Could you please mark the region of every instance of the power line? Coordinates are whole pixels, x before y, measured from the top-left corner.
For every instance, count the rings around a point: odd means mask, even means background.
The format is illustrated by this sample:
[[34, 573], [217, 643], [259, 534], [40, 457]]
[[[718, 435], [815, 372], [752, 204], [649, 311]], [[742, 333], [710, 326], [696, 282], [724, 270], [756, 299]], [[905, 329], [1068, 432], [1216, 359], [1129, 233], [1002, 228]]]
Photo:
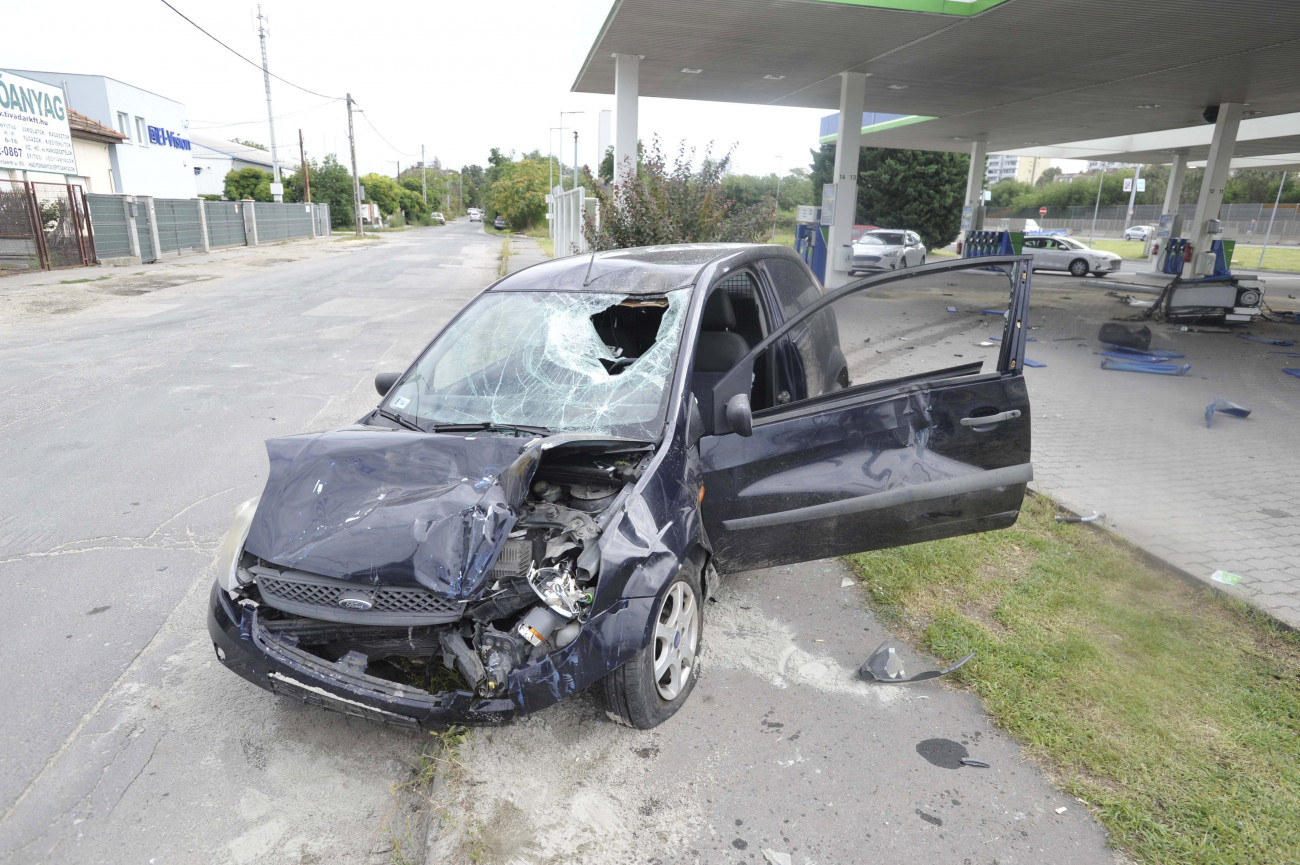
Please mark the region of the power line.
[[385, 138], [369, 119], [368, 115], [361, 111], [363, 118], [371, 128], [379, 137], [392, 151], [404, 156], [415, 158], [416, 154], [400, 150], [393, 145]]
[[[260, 70], [264, 67], [260, 64], [246, 57], [219, 39], [187, 16], [166, 0], [159, 0], [166, 6], [205, 35], [237, 57]], [[321, 98], [335, 100], [341, 99], [343, 97], [332, 97], [311, 90], [289, 81], [273, 73], [269, 73], [270, 75], [283, 83], [302, 91]]]

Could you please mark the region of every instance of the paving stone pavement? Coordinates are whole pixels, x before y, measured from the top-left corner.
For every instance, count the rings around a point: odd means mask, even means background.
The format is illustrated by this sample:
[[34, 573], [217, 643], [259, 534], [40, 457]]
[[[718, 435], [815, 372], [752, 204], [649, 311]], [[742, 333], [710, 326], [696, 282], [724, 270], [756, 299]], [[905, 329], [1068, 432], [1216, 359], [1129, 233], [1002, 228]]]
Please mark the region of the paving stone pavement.
[[[1182, 378], [1102, 370], [1096, 336], [1101, 322], [1138, 313], [1107, 293], [1123, 289], [1111, 280], [1101, 286], [1066, 276], [1038, 272], [1033, 279], [1028, 357], [1048, 365], [1026, 370], [1032, 404], [1035, 486], [1075, 511], [1104, 513], [1107, 527], [1180, 571], [1254, 605], [1290, 627], [1300, 628], [1300, 382], [1281, 370], [1300, 366], [1300, 359], [1277, 352], [1300, 350], [1239, 339], [1242, 333], [1300, 343], [1300, 326], [1262, 322], [1226, 334], [1178, 331], [1178, 326], [1152, 323], [1152, 347], [1182, 352], [1192, 369]], [[1006, 280], [988, 273], [971, 273], [874, 292], [874, 300], [900, 309], [897, 326], [882, 315], [878, 343], [899, 355], [898, 371], [932, 367], [963, 345], [969, 361], [972, 341], [999, 333], [1000, 321], [977, 314], [979, 308], [1005, 305]], [[1217, 396], [1253, 410], [1246, 420], [1217, 414], [1207, 429], [1203, 411]], [[1295, 284], [1278, 277], [1269, 297], [1275, 309], [1297, 309]], [[913, 329], [922, 315], [927, 322], [945, 320], [948, 328], [931, 339]], [[1211, 582], [1212, 573], [1222, 570], [1241, 577], [1238, 586]], [[893, 339], [895, 332], [913, 334], [905, 344]], [[956, 315], [945, 312], [953, 302], [959, 304]], [[971, 327], [954, 332], [955, 325], [967, 322]]]

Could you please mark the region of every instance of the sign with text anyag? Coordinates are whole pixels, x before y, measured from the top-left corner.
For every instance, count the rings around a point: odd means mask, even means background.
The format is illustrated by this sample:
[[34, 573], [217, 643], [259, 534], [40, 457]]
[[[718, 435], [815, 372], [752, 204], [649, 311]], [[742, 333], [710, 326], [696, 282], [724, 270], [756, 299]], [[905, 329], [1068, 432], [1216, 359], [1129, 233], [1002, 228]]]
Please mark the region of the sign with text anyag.
[[7, 71], [0, 71], [0, 168], [75, 175], [77, 171], [63, 90], [58, 87], [16, 75]]

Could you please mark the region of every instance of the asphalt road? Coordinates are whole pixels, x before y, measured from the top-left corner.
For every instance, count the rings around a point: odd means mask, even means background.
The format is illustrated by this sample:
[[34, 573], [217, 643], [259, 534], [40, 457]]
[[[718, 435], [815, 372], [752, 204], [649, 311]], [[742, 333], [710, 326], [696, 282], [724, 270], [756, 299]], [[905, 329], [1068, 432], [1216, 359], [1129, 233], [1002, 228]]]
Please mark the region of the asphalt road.
[[[95, 283], [13, 291], [28, 300], [0, 316], [0, 580], [10, 601], [0, 606], [0, 742], [0, 861], [140, 861], [130, 833], [146, 832], [159, 861], [197, 861], [251, 830], [261, 833], [230, 851], [234, 862], [302, 835], [309, 846], [367, 822], [367, 812], [390, 806], [389, 787], [415, 749], [410, 738], [310, 713], [298, 736], [284, 731], [302, 715], [217, 667], [206, 637], [203, 603], [215, 551], [236, 504], [259, 493], [266, 472], [265, 438], [349, 423], [376, 402], [374, 372], [403, 368], [442, 323], [494, 277], [500, 241], [465, 222], [385, 236], [378, 242], [318, 241], [184, 259]], [[279, 792], [292, 799], [295, 778], [347, 777], [347, 793], [320, 795], [314, 818], [280, 809]], [[195, 818], [226, 803], [241, 814], [203, 828]], [[358, 747], [371, 747], [378, 760], [346, 759]], [[306, 749], [291, 762], [284, 750], [291, 743]]]
[[[0, 579], [14, 601], [0, 609], [0, 726], [0, 862], [189, 863], [389, 862], [403, 859], [454, 862], [763, 862], [765, 848], [790, 855], [797, 865], [883, 861], [1111, 862], [1103, 833], [1078, 804], [1059, 793], [988, 721], [974, 698], [933, 682], [904, 689], [872, 688], [852, 678], [855, 667], [885, 635], [838, 564], [823, 562], [735, 576], [707, 608], [701, 681], [683, 712], [656, 731], [630, 731], [609, 722], [586, 694], [502, 729], [476, 732], [438, 797], [445, 819], [430, 820], [426, 802], [390, 791], [409, 776], [419, 737], [279, 700], [231, 675], [214, 660], [203, 618], [213, 556], [234, 505], [260, 491], [266, 464], [261, 439], [347, 423], [374, 404], [373, 373], [402, 367], [437, 327], [494, 276], [499, 240], [466, 223], [391, 235], [373, 244], [330, 241], [196, 257], [89, 284], [0, 293]], [[956, 768], [961, 752], [990, 761], [991, 769]], [[909, 670], [926, 662], [907, 653]]]

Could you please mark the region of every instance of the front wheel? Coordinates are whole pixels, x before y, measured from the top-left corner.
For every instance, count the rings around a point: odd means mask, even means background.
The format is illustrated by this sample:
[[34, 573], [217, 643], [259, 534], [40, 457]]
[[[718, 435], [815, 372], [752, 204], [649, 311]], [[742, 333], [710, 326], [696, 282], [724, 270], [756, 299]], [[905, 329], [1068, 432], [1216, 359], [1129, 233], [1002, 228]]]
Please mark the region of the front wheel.
[[640, 729], [650, 729], [666, 721], [683, 705], [694, 686], [697, 675], [696, 667], [702, 632], [702, 595], [697, 567], [692, 564], [685, 564], [659, 600], [651, 627], [650, 643], [628, 662], [607, 676], [600, 685], [608, 715], [617, 722]]
[[1071, 275], [1077, 277], [1082, 277], [1088, 274], [1088, 263], [1082, 259], [1076, 259], [1070, 264], [1068, 269]]

